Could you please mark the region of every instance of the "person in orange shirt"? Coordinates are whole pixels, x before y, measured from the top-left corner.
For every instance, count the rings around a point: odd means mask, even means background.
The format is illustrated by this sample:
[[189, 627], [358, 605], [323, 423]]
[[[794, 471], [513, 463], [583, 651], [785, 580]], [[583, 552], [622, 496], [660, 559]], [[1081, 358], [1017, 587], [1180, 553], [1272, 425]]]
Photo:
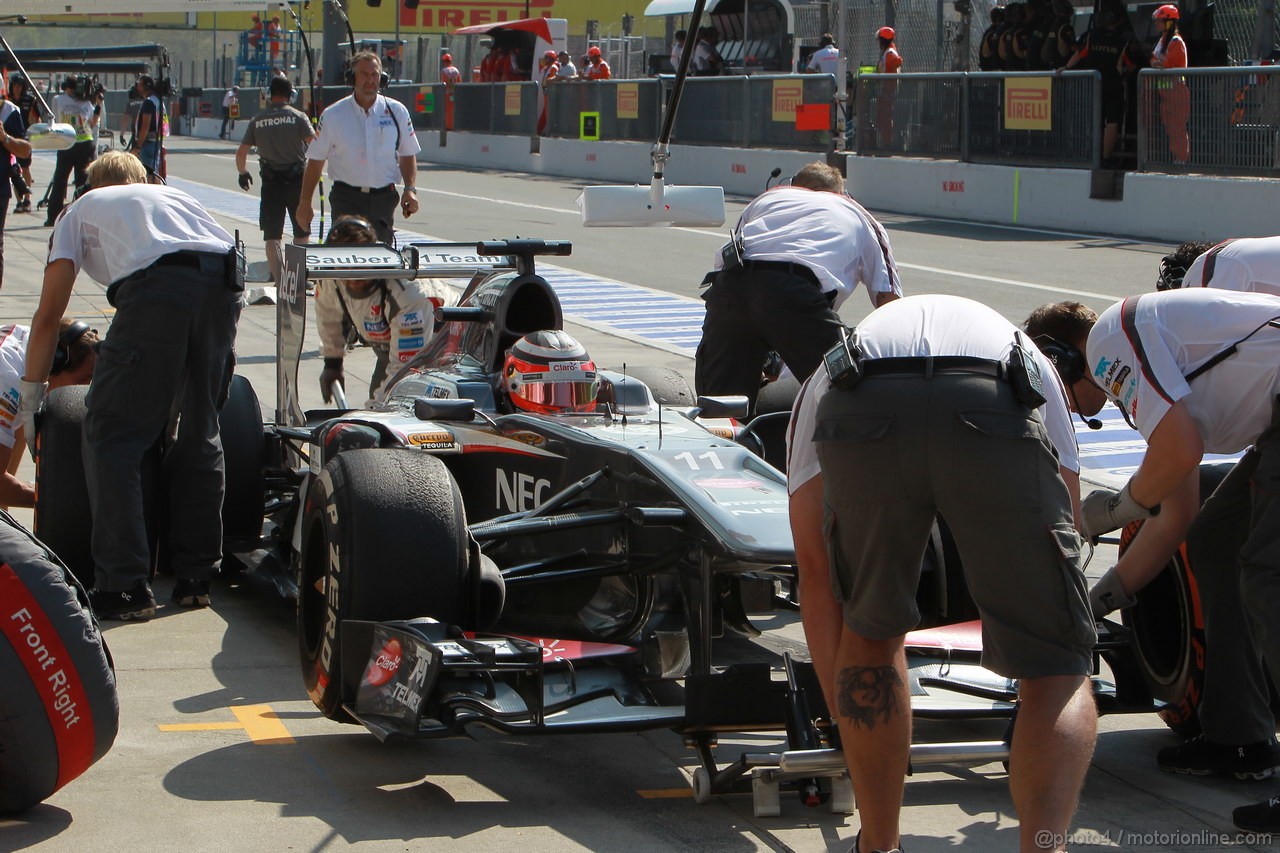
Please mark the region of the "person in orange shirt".
[[270, 51], [271, 58], [273, 63], [277, 60], [281, 49], [280, 26], [280, 18], [277, 14], [267, 23], [265, 28]]
[[[1155, 82], [1160, 100], [1160, 114], [1168, 139], [1169, 148], [1176, 164], [1185, 165], [1189, 162], [1189, 139], [1187, 128], [1189, 117], [1189, 90], [1183, 77], [1161, 77]], [[1188, 64], [1186, 45], [1179, 33], [1178, 24], [1180, 15], [1177, 6], [1166, 3], [1155, 10], [1153, 17], [1160, 34], [1152, 53], [1151, 66], [1158, 69], [1171, 69], [1186, 68]]]
[[259, 15], [255, 14], [252, 17], [252, 23], [248, 33], [248, 44], [252, 51], [256, 53], [260, 48], [263, 31], [263, 23]]
[[[891, 146], [893, 135], [893, 116], [897, 85], [896, 81], [882, 84], [877, 102], [876, 125], [878, 129], [881, 147]], [[877, 37], [882, 53], [876, 67], [876, 73], [887, 74], [898, 74], [902, 66], [903, 60], [894, 43], [895, 32], [892, 27], [885, 26], [878, 30]]]
[[611, 78], [611, 73], [609, 65], [603, 58], [601, 49], [597, 46], [591, 46], [588, 51], [588, 58], [589, 62], [588, 66], [584, 69], [583, 74], [587, 79], [596, 80], [607, 80]]
[[453, 65], [453, 61], [449, 52], [441, 55], [441, 80], [445, 86], [445, 129], [453, 129], [454, 91], [457, 84], [461, 82], [461, 71]]

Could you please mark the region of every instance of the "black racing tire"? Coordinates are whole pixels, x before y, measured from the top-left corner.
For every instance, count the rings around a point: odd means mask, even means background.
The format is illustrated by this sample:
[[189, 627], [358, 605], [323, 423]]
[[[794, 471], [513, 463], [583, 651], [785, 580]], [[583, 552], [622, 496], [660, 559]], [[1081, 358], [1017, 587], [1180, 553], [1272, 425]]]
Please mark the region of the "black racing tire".
[[[786, 437], [790, 422], [788, 417], [774, 416], [758, 422], [753, 421], [752, 431], [758, 439], [763, 450], [762, 457], [780, 471], [786, 473]], [[792, 376], [769, 383], [761, 388], [756, 404], [755, 417], [791, 412], [801, 384]]]
[[90, 503], [85, 476], [81, 441], [83, 425], [87, 410], [85, 402], [88, 386], [74, 385], [51, 390], [40, 423], [38, 453], [36, 468], [36, 499], [34, 513], [34, 533], [73, 573], [84, 587], [92, 588], [94, 581], [94, 565], [91, 549]]
[[[1159, 716], [1171, 730], [1184, 737], [1193, 737], [1201, 732], [1197, 712], [1204, 685], [1205, 626], [1196, 580], [1196, 568], [1191, 564], [1185, 542], [1180, 545], [1165, 569], [1135, 596], [1136, 604], [1122, 612], [1122, 622], [1132, 633], [1133, 649], [1139, 670], [1153, 698], [1166, 703]], [[1200, 494], [1202, 504], [1227, 474], [1232, 463], [1200, 466]], [[1118, 552], [1123, 555], [1141, 528], [1143, 522], [1136, 522], [1123, 529]]]
[[670, 368], [651, 366], [628, 367], [626, 373], [627, 377], [641, 382], [647, 386], [655, 401], [664, 406], [690, 407], [696, 405], [696, 397], [688, 380], [677, 370]]
[[4, 616], [0, 621], [0, 765], [0, 815], [19, 812], [38, 804], [81, 773], [109, 751], [118, 732], [119, 704], [111, 661], [98, 627], [89, 610], [85, 590], [52, 552], [19, 526], [7, 513], [0, 512], [0, 600], [4, 605]]
[[225, 491], [222, 513], [224, 548], [255, 548], [261, 536], [265, 502], [265, 482], [266, 450], [261, 409], [256, 395], [250, 383], [245, 377], [237, 375], [232, 378], [228, 400], [219, 413], [219, 426], [224, 455]]
[[303, 509], [298, 612], [299, 649], [304, 681], [309, 696], [327, 719], [351, 722], [342, 708], [341, 622], [348, 619], [382, 621], [431, 617], [449, 624], [465, 625], [472, 596], [468, 592], [468, 534], [462, 499], [457, 484], [439, 459], [417, 450], [361, 449], [337, 454], [311, 482]]
[[792, 375], [769, 383], [761, 388], [757, 398], [755, 415], [759, 415], [775, 412], [790, 412], [800, 391], [801, 383]]

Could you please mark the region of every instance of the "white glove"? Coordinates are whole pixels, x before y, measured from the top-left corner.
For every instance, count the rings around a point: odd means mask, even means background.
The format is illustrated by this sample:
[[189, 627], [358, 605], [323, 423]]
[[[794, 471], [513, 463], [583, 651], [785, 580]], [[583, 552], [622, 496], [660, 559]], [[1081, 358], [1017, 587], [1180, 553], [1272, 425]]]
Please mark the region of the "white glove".
[[1134, 521], [1148, 519], [1158, 514], [1160, 509], [1159, 504], [1149, 509], [1137, 503], [1133, 498], [1130, 491], [1131, 481], [1118, 492], [1108, 489], [1095, 490], [1083, 499], [1081, 506], [1082, 526], [1081, 534], [1090, 539], [1123, 527]]
[[48, 382], [34, 382], [23, 379], [19, 381], [20, 399], [20, 413], [26, 442], [33, 458], [35, 457], [37, 436], [37, 416], [43, 411], [48, 391]]

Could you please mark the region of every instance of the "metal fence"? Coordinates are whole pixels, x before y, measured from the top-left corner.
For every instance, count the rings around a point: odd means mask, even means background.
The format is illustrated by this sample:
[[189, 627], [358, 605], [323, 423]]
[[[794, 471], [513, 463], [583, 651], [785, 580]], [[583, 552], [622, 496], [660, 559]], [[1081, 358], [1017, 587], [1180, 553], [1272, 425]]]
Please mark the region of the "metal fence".
[[856, 151], [863, 155], [906, 155], [959, 160], [978, 163], [1096, 168], [1100, 162], [1100, 75], [1095, 71], [1072, 71], [1057, 75], [1034, 72], [1001, 72], [859, 75], [856, 93]]
[[594, 117], [594, 130], [600, 139], [656, 139], [665, 95], [665, 85], [657, 79], [637, 81], [618, 80], [555, 84], [548, 89], [546, 137], [579, 138], [584, 135], [584, 117]]
[[1143, 171], [1193, 172], [1276, 177], [1280, 172], [1280, 66], [1239, 68], [1185, 69], [1174, 71], [1142, 70], [1138, 84], [1138, 166]]

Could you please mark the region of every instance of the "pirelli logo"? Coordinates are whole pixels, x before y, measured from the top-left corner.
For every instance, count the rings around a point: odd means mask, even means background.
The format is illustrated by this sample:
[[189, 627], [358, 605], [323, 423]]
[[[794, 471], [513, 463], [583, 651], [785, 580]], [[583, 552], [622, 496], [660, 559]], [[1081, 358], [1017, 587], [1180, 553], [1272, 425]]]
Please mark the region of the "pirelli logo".
[[1052, 77], [1036, 77], [1034, 78], [1009, 78], [1005, 79], [1004, 98], [1004, 118], [1005, 130], [1027, 130], [1048, 131], [1052, 129]]

